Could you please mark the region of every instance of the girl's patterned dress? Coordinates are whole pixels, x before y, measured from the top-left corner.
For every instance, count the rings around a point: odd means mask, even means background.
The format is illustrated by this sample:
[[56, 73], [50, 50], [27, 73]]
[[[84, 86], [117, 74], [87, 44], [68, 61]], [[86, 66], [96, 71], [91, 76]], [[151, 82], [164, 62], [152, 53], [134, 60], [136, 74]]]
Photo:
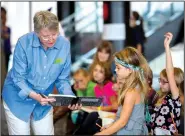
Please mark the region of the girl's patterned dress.
[[180, 119], [181, 103], [179, 97], [177, 99], [173, 99], [171, 93], [169, 93], [163, 100], [161, 105], [157, 107], [158, 106], [154, 106], [153, 109], [151, 116], [151, 121], [152, 135], [154, 131], [156, 127], [157, 127], [168, 130], [170, 131], [173, 136], [176, 131], [175, 127], [173, 123], [171, 114], [172, 112], [174, 122], [175, 122], [177, 130], [180, 125]]

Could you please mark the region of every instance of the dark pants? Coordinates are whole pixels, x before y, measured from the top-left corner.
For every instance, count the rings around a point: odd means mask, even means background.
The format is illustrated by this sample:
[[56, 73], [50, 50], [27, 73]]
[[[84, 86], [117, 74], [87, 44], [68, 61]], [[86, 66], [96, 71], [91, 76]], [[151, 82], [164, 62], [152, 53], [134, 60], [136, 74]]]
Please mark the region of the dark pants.
[[184, 116], [181, 116], [180, 121], [180, 125], [179, 130], [178, 130], [180, 134], [184, 135]]
[[6, 69], [8, 72], [8, 67], [9, 59], [11, 54], [7, 53], [5, 53], [5, 59]]
[[92, 135], [98, 132], [100, 132], [100, 128], [95, 124], [98, 123], [101, 127], [102, 125], [102, 121], [99, 117], [98, 119], [99, 116], [97, 112], [91, 112], [93, 113], [89, 113], [84, 121], [79, 128], [74, 134], [75, 135]]

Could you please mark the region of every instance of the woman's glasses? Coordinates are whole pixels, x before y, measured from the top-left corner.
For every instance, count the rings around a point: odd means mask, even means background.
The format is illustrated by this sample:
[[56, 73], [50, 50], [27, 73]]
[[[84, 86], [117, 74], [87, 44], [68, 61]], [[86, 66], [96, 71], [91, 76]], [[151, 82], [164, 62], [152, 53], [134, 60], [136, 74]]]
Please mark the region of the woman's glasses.
[[51, 39], [56, 39], [57, 38], [59, 34], [58, 33], [53, 35], [47, 36], [41, 36], [41, 35], [39, 36], [43, 39], [41, 40], [48, 41]]
[[165, 79], [158, 78], [159, 83], [161, 83], [163, 85], [167, 83], [168, 83], [170, 82], [163, 80]]

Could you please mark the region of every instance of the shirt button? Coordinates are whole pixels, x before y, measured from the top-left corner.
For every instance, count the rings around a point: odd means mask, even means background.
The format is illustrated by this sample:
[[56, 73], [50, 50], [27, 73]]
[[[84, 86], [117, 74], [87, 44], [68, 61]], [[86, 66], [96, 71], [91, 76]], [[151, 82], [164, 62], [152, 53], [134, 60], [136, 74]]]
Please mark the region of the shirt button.
[[46, 58], [48, 56], [45, 55], [44, 57]]
[[44, 70], [46, 67], [47, 66], [44, 66]]
[[44, 90], [44, 88], [41, 89]]
[[36, 104], [33, 104], [34, 107]]
[[45, 77], [44, 78], [45, 80]]

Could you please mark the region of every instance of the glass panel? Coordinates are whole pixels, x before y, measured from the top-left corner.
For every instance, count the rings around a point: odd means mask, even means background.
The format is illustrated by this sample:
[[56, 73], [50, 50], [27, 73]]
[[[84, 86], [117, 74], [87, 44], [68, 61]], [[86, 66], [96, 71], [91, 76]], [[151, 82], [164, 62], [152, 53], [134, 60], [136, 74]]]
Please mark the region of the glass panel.
[[180, 12], [184, 11], [184, 2], [173, 2], [174, 13], [175, 12]]
[[170, 19], [170, 17], [180, 11], [180, 12], [184, 11], [184, 3], [182, 2], [148, 2], [131, 2], [131, 8], [132, 12], [134, 10], [136, 11], [143, 17], [144, 21], [144, 28], [145, 32], [149, 32], [150, 30], [154, 30], [154, 29], [159, 27], [163, 25], [164, 23]]
[[148, 2], [131, 2], [131, 11], [137, 11], [142, 17], [144, 15], [147, 10], [147, 8]]
[[[102, 17], [103, 13], [102, 5], [103, 7], [103, 2], [76, 2], [75, 5], [76, 9], [75, 7], [75, 12], [78, 12], [79, 10], [79, 14], [76, 16], [75, 17], [75, 21], [82, 20], [80, 21], [78, 22], [80, 23], [76, 23], [75, 28], [78, 33], [78, 31], [83, 32], [102, 32], [103, 28], [103, 21]], [[92, 12], [96, 10], [96, 3], [98, 7], [99, 7], [97, 11], [96, 12]], [[96, 20], [97, 18], [97, 22]]]

